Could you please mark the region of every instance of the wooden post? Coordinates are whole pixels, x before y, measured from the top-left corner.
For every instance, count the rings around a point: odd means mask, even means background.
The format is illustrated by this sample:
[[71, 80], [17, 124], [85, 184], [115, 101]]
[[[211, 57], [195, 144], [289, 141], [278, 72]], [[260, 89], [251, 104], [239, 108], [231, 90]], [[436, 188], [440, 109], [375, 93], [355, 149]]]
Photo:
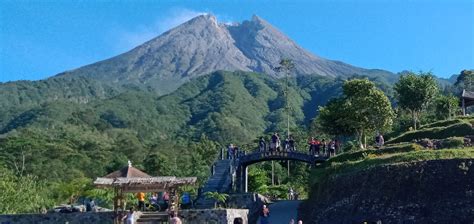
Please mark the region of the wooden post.
[[271, 179], [272, 183], [272, 187], [274, 184], [274, 162], [272, 159], [272, 173], [271, 177], [273, 177]]
[[290, 177], [290, 163], [288, 159], [287, 162], [287, 166], [288, 176], [288, 180]]
[[172, 211], [173, 211], [177, 214], [178, 214], [179, 206], [179, 198], [178, 193], [176, 188], [171, 188], [169, 194], [170, 192], [170, 201], [169, 199], [170, 206], [169, 210]]
[[245, 166], [244, 170], [243, 168], [243, 173], [244, 189], [244, 193], [247, 193], [248, 191], [248, 166]]
[[466, 115], [465, 110], [466, 112], [465, 104], [465, 100], [463, 96], [462, 99], [462, 115], [465, 116]]

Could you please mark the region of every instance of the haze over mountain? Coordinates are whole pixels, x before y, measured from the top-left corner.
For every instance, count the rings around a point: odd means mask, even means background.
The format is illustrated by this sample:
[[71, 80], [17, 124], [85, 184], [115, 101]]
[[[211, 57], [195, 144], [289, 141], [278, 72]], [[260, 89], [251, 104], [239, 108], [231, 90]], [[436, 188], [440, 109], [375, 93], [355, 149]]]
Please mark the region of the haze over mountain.
[[153, 89], [160, 93], [166, 93], [170, 92], [191, 78], [211, 73], [218, 70], [235, 71], [249, 71], [267, 74], [278, 78], [282, 74], [275, 73], [273, 69], [283, 57], [292, 59], [296, 65], [295, 74], [300, 75], [313, 74], [332, 77], [346, 77], [354, 75], [378, 76], [390, 80], [397, 78], [391, 73], [386, 71], [365, 69], [353, 66], [342, 62], [325, 59], [308, 52], [270, 24], [257, 16], [253, 16], [251, 20], [233, 24], [219, 24], [214, 15], [201, 15], [190, 20], [135, 48], [130, 51], [112, 58], [59, 74], [61, 76], [83, 76], [99, 80], [109, 84], [126, 85], [132, 84]]

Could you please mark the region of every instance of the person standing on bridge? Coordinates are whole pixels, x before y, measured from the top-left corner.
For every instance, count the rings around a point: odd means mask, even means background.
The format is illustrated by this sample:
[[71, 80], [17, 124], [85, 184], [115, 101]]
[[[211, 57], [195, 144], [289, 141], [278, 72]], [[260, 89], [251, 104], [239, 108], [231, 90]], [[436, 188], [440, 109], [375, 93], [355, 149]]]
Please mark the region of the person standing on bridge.
[[262, 137], [260, 137], [259, 144], [259, 150], [260, 152], [264, 152], [266, 149], [266, 143], [264, 138]]
[[295, 141], [292, 135], [290, 135], [289, 142], [289, 147], [290, 151], [296, 151], [295, 142]]
[[308, 144], [309, 144], [309, 153], [312, 155], [314, 155], [315, 150], [316, 146], [316, 142], [314, 138], [315, 137], [311, 137], [311, 139]]
[[276, 143], [276, 149], [277, 151], [281, 151], [281, 139], [278, 133], [276, 133], [276, 138], [277, 136]]
[[315, 151], [317, 156], [319, 157], [320, 153], [321, 144], [319, 140], [317, 139], [315, 139]]
[[327, 156], [327, 144], [325, 140], [326, 139], [322, 139], [321, 144], [322, 152], [323, 156]]
[[227, 155], [228, 155], [228, 159], [232, 159], [233, 158], [234, 150], [234, 146], [235, 145], [231, 144], [228, 146], [228, 150]]
[[278, 134], [276, 132], [271, 136], [270, 151], [276, 151], [278, 138]]
[[289, 142], [289, 138], [287, 137], [284, 142], [284, 149], [285, 151], [289, 151], [290, 149]]

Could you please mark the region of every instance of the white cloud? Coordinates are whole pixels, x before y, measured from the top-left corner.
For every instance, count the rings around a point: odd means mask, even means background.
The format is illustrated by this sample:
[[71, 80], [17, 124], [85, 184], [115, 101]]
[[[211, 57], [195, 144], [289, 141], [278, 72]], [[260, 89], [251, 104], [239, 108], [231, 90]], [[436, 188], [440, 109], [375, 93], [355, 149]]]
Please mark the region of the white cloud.
[[153, 38], [158, 36], [164, 32], [181, 24], [197, 16], [206, 14], [208, 14], [204, 12], [200, 12], [188, 9], [181, 8], [172, 10], [163, 18], [156, 19], [154, 23], [150, 24], [144, 25], [139, 26], [133, 30], [119, 32], [118, 41], [117, 47], [119, 51], [129, 50]]

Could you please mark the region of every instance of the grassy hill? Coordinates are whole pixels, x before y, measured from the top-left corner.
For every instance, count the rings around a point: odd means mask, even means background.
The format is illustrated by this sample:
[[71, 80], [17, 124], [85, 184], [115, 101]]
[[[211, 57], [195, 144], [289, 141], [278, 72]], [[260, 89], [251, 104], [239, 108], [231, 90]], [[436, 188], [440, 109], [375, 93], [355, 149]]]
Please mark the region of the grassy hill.
[[465, 223], [471, 221], [474, 214], [472, 210], [473, 206], [472, 197], [469, 193], [472, 189], [472, 184], [474, 180], [473, 164], [474, 160], [474, 148], [462, 148], [438, 150], [423, 150], [416, 146], [411, 151], [399, 152], [395, 148], [392, 153], [388, 148], [383, 154], [374, 150], [364, 152], [362, 157], [355, 155], [343, 154], [328, 161], [327, 165], [314, 169], [312, 175], [311, 192], [308, 201], [304, 202], [300, 208], [300, 215], [304, 221], [308, 223], [373, 222], [380, 220], [387, 222], [411, 221], [417, 223], [431, 223], [442, 222]]
[[[472, 217], [472, 200], [463, 193], [473, 187], [469, 184], [474, 181], [474, 172], [471, 171], [474, 160], [474, 147], [459, 147], [462, 143], [462, 137], [456, 148], [448, 148], [435, 150], [424, 147], [411, 141], [424, 138], [437, 139], [448, 139], [442, 141], [452, 141], [464, 136], [474, 134], [472, 127], [473, 117], [464, 117], [441, 121], [422, 126], [419, 130], [406, 132], [390, 140], [383, 149], [372, 149], [346, 152], [331, 158], [325, 163], [320, 166], [313, 168], [310, 179], [310, 197], [300, 208], [303, 219], [313, 223], [326, 223], [374, 221], [381, 220], [385, 222], [405, 220], [417, 220], [414, 222], [429, 223], [439, 221], [455, 220], [462, 223]], [[439, 215], [441, 211], [447, 211], [448, 216]]]
[[409, 131], [388, 140], [387, 144], [397, 143], [404, 142], [410, 142], [414, 140], [426, 139], [443, 139], [451, 137], [463, 137], [467, 135], [474, 135], [474, 117], [464, 117], [448, 120], [444, 120], [428, 124], [422, 126], [417, 130]]

